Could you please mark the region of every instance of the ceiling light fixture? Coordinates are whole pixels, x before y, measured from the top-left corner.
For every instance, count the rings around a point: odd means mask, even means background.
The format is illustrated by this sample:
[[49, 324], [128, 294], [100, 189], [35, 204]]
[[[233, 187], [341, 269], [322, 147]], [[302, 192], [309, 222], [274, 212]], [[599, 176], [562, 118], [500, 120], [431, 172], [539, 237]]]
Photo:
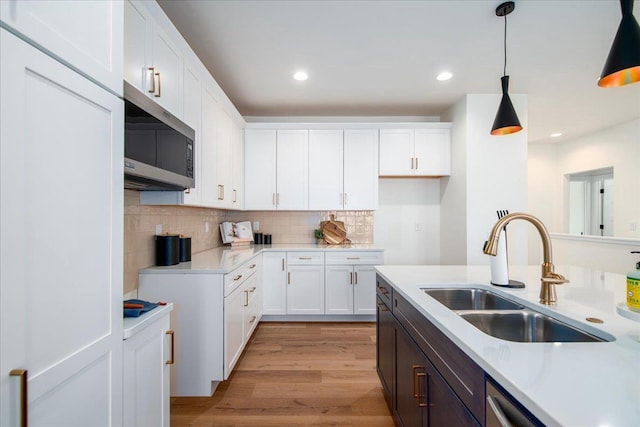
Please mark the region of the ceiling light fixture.
[[598, 81], [598, 86], [603, 87], [610, 87], [621, 86], [637, 82], [640, 82], [640, 26], [633, 15], [633, 0], [620, 0], [622, 14], [622, 18], [603, 70]]
[[514, 133], [523, 130], [512, 103], [508, 94], [509, 77], [506, 73], [507, 55], [506, 40], [507, 42], [507, 20], [506, 16], [512, 12], [515, 8], [515, 4], [512, 0], [501, 4], [496, 8], [496, 15], [505, 18], [504, 29], [504, 62], [503, 77], [501, 77], [502, 97], [493, 125], [491, 131], [491, 135], [504, 135]]
[[306, 72], [302, 71], [297, 71], [293, 76], [294, 79], [299, 81], [303, 81], [308, 79], [308, 76]]
[[556, 138], [562, 136], [562, 133], [558, 132], [557, 133], [553, 133], [550, 135], [552, 138]]
[[444, 81], [449, 80], [453, 77], [452, 73], [447, 71], [444, 71], [439, 74], [438, 73], [437, 80], [440, 81]]

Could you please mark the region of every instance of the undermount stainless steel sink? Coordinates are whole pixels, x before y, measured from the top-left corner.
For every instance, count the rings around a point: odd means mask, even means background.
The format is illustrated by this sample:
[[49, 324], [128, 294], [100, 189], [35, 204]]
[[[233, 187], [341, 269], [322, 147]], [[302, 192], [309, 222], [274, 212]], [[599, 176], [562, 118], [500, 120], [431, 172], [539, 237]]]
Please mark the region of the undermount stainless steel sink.
[[503, 297], [487, 290], [470, 288], [449, 288], [445, 289], [423, 289], [423, 291], [448, 308], [455, 311], [462, 310], [519, 310], [524, 308], [524, 306]]
[[[490, 291], [476, 288], [421, 288], [424, 292], [459, 315], [465, 320], [484, 333], [497, 338], [510, 341], [531, 343], [540, 342], [601, 342], [614, 341], [615, 337], [602, 338], [577, 328]], [[609, 335], [603, 332], [603, 336]]]
[[554, 319], [544, 314], [525, 309], [517, 312], [471, 312], [459, 313], [461, 317], [483, 332], [494, 337], [505, 340], [519, 342], [602, 342], [606, 340], [597, 337]]

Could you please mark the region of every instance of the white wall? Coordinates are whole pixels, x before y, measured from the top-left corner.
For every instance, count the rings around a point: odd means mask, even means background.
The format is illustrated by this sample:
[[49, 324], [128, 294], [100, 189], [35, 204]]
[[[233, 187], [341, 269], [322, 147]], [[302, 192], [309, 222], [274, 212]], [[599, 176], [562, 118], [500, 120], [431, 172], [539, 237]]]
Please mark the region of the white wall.
[[[440, 184], [438, 179], [379, 179], [379, 208], [374, 214], [374, 239], [376, 245], [385, 249], [385, 264], [440, 264]], [[416, 230], [416, 224], [421, 230]]]
[[[504, 136], [491, 136], [490, 130], [502, 95], [482, 95], [468, 94], [443, 116], [443, 120], [452, 121], [452, 177], [442, 182], [442, 246], [441, 259], [443, 264], [489, 264], [489, 257], [482, 252], [483, 244], [497, 219], [496, 210], [506, 210], [511, 212], [526, 211], [527, 197], [527, 95], [510, 95], [524, 129], [522, 132]], [[509, 255], [511, 264], [527, 264], [527, 245], [529, 224], [516, 220], [509, 225]]]

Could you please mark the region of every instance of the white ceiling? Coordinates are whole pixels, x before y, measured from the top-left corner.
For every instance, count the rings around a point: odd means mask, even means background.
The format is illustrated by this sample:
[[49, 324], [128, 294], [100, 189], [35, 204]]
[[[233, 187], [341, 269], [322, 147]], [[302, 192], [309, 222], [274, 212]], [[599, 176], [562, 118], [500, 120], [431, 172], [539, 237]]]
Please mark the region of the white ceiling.
[[[501, 1], [468, 0], [464, 1], [268, 1], [158, 0], [162, 7], [243, 116], [438, 116], [466, 94], [500, 93], [500, 79], [503, 69], [503, 44], [504, 18], [495, 16], [495, 9]], [[528, 135], [531, 142], [548, 142], [550, 133], [562, 131], [564, 140], [640, 117], [640, 84], [606, 89], [596, 85], [621, 17], [619, 2], [615, 0], [558, 1], [520, 0], [507, 18], [508, 34], [507, 72], [510, 76], [510, 93], [528, 94]], [[450, 70], [455, 75], [449, 82], [438, 82], [435, 77], [441, 70]], [[306, 82], [293, 81], [292, 73], [303, 68], [310, 76]], [[634, 15], [640, 21], [640, 0], [634, 2]]]

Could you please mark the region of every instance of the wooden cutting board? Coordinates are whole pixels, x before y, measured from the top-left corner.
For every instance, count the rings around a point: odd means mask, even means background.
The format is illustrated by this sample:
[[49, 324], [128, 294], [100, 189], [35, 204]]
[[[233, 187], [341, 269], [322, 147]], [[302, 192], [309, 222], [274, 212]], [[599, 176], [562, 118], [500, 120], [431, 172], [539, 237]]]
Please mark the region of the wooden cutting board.
[[331, 214], [331, 219], [328, 221], [321, 221], [321, 229], [323, 233], [325, 241], [329, 244], [337, 244], [350, 243], [349, 239], [346, 238], [346, 228], [344, 222], [335, 220], [335, 216]]

